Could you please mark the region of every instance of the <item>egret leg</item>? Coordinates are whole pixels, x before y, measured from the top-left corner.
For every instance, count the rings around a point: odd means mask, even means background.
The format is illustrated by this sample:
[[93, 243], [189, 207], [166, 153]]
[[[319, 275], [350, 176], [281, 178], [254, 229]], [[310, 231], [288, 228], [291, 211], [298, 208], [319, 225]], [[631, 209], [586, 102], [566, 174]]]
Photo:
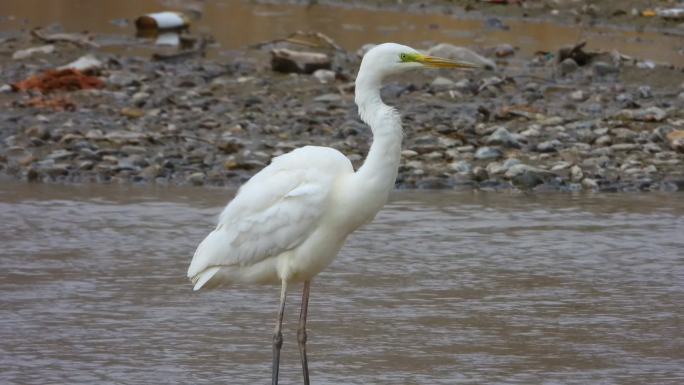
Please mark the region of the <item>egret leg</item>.
[[280, 303], [276, 325], [273, 337], [273, 351], [272, 374], [272, 385], [277, 385], [278, 383], [280, 352], [283, 343], [283, 339], [281, 330], [284, 313], [285, 304], [287, 288], [287, 281], [283, 279], [281, 288]]
[[299, 349], [302, 366], [304, 382], [304, 385], [309, 385], [309, 379], [308, 364], [306, 352], [306, 344], [307, 340], [306, 325], [311, 280], [306, 280], [304, 284], [298, 330], [297, 335]]

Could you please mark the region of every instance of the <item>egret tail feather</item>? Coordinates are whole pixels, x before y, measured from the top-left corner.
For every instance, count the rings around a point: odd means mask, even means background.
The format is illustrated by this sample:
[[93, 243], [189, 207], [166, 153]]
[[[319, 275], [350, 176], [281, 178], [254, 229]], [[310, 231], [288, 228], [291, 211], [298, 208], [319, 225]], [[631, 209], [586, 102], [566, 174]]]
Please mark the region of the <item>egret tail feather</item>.
[[196, 275], [191, 279], [194, 284], [193, 290], [196, 291], [200, 289], [220, 270], [220, 266], [215, 266], [208, 268]]

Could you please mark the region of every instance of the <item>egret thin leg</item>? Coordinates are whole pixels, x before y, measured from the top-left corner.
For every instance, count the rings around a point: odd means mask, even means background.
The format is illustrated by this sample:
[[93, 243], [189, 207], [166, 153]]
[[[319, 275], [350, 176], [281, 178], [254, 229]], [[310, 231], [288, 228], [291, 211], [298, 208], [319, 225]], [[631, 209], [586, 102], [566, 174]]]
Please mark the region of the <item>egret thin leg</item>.
[[308, 363], [306, 353], [306, 344], [307, 340], [306, 325], [311, 280], [306, 280], [304, 284], [298, 330], [297, 335], [299, 349], [302, 366], [304, 382], [304, 385], [309, 385], [309, 380]]
[[278, 380], [279, 368], [280, 352], [283, 342], [282, 332], [281, 331], [286, 299], [287, 285], [287, 281], [283, 280], [281, 288], [280, 305], [275, 329], [273, 337], [273, 352], [272, 375], [272, 385], [278, 385]]

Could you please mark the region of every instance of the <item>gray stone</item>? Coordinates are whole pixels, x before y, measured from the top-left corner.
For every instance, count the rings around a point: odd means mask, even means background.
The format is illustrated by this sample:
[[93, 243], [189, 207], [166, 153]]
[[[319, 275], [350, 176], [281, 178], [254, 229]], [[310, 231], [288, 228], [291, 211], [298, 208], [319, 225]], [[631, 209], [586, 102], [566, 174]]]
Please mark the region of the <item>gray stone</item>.
[[531, 125], [528, 129], [522, 132], [521, 131], [521, 135], [529, 138], [533, 137], [537, 137], [541, 135], [540, 130], [541, 127], [538, 125]]
[[616, 118], [621, 119], [638, 121], [651, 122], [659, 122], [665, 120], [667, 117], [667, 112], [661, 108], [655, 107], [650, 107], [642, 109], [634, 110], [629, 110], [629, 109], [618, 111], [615, 115]]
[[190, 174], [187, 179], [188, 182], [194, 185], [198, 186], [204, 184], [205, 178], [205, 174], [201, 172], [197, 172]]
[[574, 101], [578, 101], [579, 102], [587, 100], [589, 96], [582, 90], [576, 90], [570, 94], [570, 99]]
[[340, 94], [334, 93], [328, 93], [330, 94], [325, 94], [317, 97], [313, 99], [315, 102], [334, 103], [338, 103], [342, 101], [342, 97]]
[[567, 76], [567, 75], [575, 72], [579, 67], [576, 61], [571, 58], [565, 58], [560, 64], [560, 72], [562, 76]]
[[670, 126], [658, 126], [653, 132], [650, 137], [650, 140], [656, 142], [666, 142], [667, 140], [667, 135], [674, 130], [674, 128]]
[[643, 86], [639, 86], [637, 91], [638, 91], [639, 96], [644, 99], [652, 98], [653, 96], [652, 91], [650, 86], [646, 85], [641, 85]]
[[610, 130], [611, 134], [617, 139], [621, 142], [633, 143], [637, 137], [637, 133], [635, 131], [625, 128], [616, 128]]
[[469, 162], [462, 160], [460, 161], [454, 162], [450, 164], [449, 163], [449, 168], [454, 171], [460, 174], [468, 174], [472, 172], [472, 166]]
[[501, 145], [505, 147], [520, 148], [520, 144], [517, 140], [506, 128], [501, 126], [496, 129], [484, 142], [488, 145]]
[[505, 175], [517, 187], [524, 190], [529, 190], [543, 183], [556, 175], [548, 171], [524, 164], [517, 164], [509, 168]]
[[601, 61], [597, 61], [592, 64], [593, 71], [595, 75], [600, 77], [612, 75], [617, 75], [619, 72], [619, 68], [608, 63]]
[[614, 144], [610, 147], [615, 151], [629, 151], [633, 150], [638, 149], [638, 145], [633, 143], [620, 143], [618, 144]]
[[314, 71], [312, 75], [321, 83], [323, 84], [332, 83], [335, 81], [336, 75], [334, 71], [326, 69], [319, 69], [315, 71]]
[[479, 147], [475, 154], [475, 158], [479, 160], [491, 160], [500, 158], [504, 155], [501, 150], [494, 148], [484, 146], [486, 147]]
[[495, 175], [504, 173], [506, 170], [501, 163], [497, 162], [491, 162], [486, 166], [486, 170], [489, 175]]
[[596, 139], [594, 143], [599, 146], [608, 146], [612, 144], [612, 137], [608, 135], [602, 135]]
[[453, 80], [443, 77], [437, 77], [432, 81], [430, 85], [430, 89], [433, 91], [443, 91], [451, 89], [453, 89], [455, 84]]
[[552, 140], [546, 141], [545, 141], [538, 144], [536, 148], [538, 152], [555, 152], [559, 148], [563, 145], [562, 144], [559, 140], [555, 139]]
[[585, 189], [594, 190], [598, 190], [599, 186], [598, 187], [598, 183], [595, 179], [589, 178], [584, 178], [581, 183], [581, 184]]
[[76, 155], [74, 152], [62, 149], [59, 149], [54, 151], [47, 156], [47, 159], [51, 159], [57, 161], [74, 157]]
[[577, 165], [575, 165], [570, 168], [570, 172], [571, 180], [574, 182], [580, 182], [584, 176], [582, 169]]
[[477, 166], [473, 168], [473, 179], [479, 182], [483, 181], [488, 179], [489, 177], [484, 167]]

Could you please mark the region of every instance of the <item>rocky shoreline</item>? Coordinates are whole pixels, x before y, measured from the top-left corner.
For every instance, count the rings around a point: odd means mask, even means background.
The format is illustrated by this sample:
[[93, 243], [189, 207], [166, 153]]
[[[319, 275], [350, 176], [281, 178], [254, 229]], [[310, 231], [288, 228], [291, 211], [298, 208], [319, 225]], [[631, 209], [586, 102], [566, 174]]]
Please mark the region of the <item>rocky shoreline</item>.
[[[269, 46], [234, 53], [228, 60], [206, 59], [195, 55], [171, 60], [152, 60], [90, 50], [100, 64], [89, 72], [105, 86], [44, 94], [33, 90], [15, 91], [10, 85], [48, 68], [54, 68], [85, 55], [84, 48], [59, 44], [55, 52], [13, 61], [12, 54], [33, 44], [29, 39], [0, 43], [1, 89], [0, 173], [26, 181], [68, 183], [145, 183], [238, 186], [278, 155], [307, 144], [331, 146], [345, 153], [358, 168], [370, 144], [370, 130], [358, 119], [353, 99], [353, 79], [361, 57], [357, 52], [331, 51], [333, 71], [319, 71], [314, 74], [279, 74], [269, 67]], [[401, 111], [405, 128], [404, 152], [397, 182], [398, 188], [563, 191], [684, 191], [684, 73], [681, 69], [646, 65], [611, 52], [594, 56], [585, 63], [573, 56], [561, 61], [541, 55], [531, 58], [519, 58], [506, 46], [490, 49], [488, 60], [496, 61], [497, 70], [464, 73], [432, 70], [390, 81], [383, 91], [384, 100]]]

